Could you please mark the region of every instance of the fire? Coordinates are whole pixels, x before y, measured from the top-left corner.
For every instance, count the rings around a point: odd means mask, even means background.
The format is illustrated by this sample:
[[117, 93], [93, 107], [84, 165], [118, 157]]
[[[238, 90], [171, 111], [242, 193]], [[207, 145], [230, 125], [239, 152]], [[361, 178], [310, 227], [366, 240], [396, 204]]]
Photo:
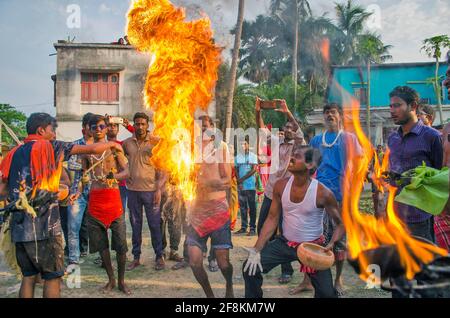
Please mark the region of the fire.
[[175, 7], [167, 0], [136, 0], [132, 3], [128, 16], [127, 34], [131, 44], [140, 52], [151, 52], [155, 58], [148, 71], [144, 92], [144, 99], [146, 107], [154, 110], [154, 117], [155, 135], [161, 139], [158, 145], [153, 149], [152, 162], [158, 168], [169, 173], [170, 177], [179, 187], [185, 200], [193, 200], [195, 196], [195, 171], [193, 146], [194, 116], [197, 107], [206, 111], [213, 96], [213, 91], [218, 75], [218, 68], [221, 62], [221, 49], [214, 43], [210, 20], [206, 17], [195, 21], [187, 22], [184, 9]]
[[417, 240], [411, 237], [405, 226], [396, 215], [394, 209], [394, 200], [397, 188], [385, 184], [389, 195], [387, 205], [387, 217], [378, 219], [374, 216], [359, 210], [359, 203], [368, 166], [375, 155], [374, 179], [378, 188], [383, 192], [383, 186], [380, 178], [383, 172], [387, 171], [389, 153], [386, 153], [382, 163], [380, 164], [374, 148], [364, 133], [360, 125], [359, 114], [360, 105], [353, 97], [351, 102], [344, 110], [345, 129], [355, 133], [363, 150], [363, 155], [358, 157], [352, 145], [348, 145], [347, 152], [350, 159], [350, 166], [345, 173], [343, 189], [343, 206], [342, 217], [347, 231], [349, 255], [351, 259], [355, 259], [359, 261], [361, 279], [366, 280], [370, 274], [366, 272], [369, 261], [361, 252], [377, 248], [383, 245], [395, 245], [399, 254], [401, 263], [408, 279], [412, 279], [421, 269], [421, 264], [428, 264], [438, 255], [447, 255], [446, 251], [435, 246]]
[[325, 65], [328, 65], [330, 61], [330, 41], [328, 38], [324, 38], [321, 43], [320, 46], [321, 54]]

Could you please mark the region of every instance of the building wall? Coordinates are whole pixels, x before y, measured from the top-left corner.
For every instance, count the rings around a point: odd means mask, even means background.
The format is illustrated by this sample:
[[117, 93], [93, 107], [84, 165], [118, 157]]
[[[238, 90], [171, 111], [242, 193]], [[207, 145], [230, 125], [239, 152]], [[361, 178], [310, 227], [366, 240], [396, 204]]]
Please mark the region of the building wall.
[[[146, 74], [151, 61], [151, 55], [138, 53], [132, 46], [101, 44], [73, 44], [59, 43], [54, 45], [57, 51], [56, 98], [56, 116], [59, 122], [58, 137], [65, 140], [71, 140], [76, 138], [80, 135], [81, 119], [84, 114], [88, 112], [120, 116], [131, 119], [134, 113], [140, 111], [151, 112], [145, 109], [143, 101], [143, 90]], [[81, 102], [81, 72], [119, 72], [119, 102]]]
[[[420, 94], [421, 98], [426, 98], [430, 99], [430, 104], [436, 105], [437, 101], [432, 86], [423, 82], [435, 75], [435, 67], [434, 63], [418, 63], [416, 64], [398, 64], [394, 66], [387, 64], [380, 66], [374, 66], [371, 70], [371, 107], [386, 107], [389, 103], [389, 93], [397, 86], [409, 86], [413, 88]], [[329, 101], [342, 102], [342, 93], [340, 87], [352, 95], [355, 88], [359, 88], [364, 87], [361, 83], [358, 69], [355, 67], [338, 67], [333, 70], [333, 84], [330, 85], [329, 92]], [[445, 64], [441, 64], [439, 70], [439, 76], [445, 76], [448, 66]], [[445, 91], [443, 102], [444, 105], [450, 105], [449, 95]], [[362, 67], [364, 81], [367, 81], [367, 75], [366, 68]], [[336, 81], [341, 86], [335, 85]]]
[[[56, 115], [58, 122], [57, 138], [61, 140], [72, 141], [81, 137], [81, 119], [84, 114], [90, 112], [98, 114], [107, 114], [127, 118], [131, 121], [135, 113], [143, 111], [152, 115], [150, 110], [145, 109], [143, 99], [143, 90], [149, 65], [152, 61], [151, 55], [138, 53], [133, 47], [124, 45], [96, 44], [56, 43], [55, 47], [57, 51], [56, 98]], [[109, 72], [119, 73], [119, 102], [104, 102], [90, 103], [81, 101], [81, 72], [92, 72], [96, 73]], [[212, 99], [208, 112], [211, 117], [215, 118], [215, 103]], [[123, 140], [131, 135], [122, 127], [118, 139]], [[198, 110], [194, 116], [199, 116], [204, 113]]]

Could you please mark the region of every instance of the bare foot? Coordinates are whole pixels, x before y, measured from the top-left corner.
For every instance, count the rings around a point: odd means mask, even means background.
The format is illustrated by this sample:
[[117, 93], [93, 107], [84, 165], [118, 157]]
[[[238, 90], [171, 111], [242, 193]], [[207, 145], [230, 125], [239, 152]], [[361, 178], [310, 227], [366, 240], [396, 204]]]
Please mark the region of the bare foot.
[[289, 294], [290, 295], [295, 295], [299, 294], [303, 292], [313, 291], [314, 289], [311, 283], [309, 283], [302, 281], [297, 287], [290, 289]]
[[106, 293], [108, 293], [112, 291], [116, 286], [116, 282], [113, 280], [114, 281], [109, 281], [105, 286], [101, 288], [101, 292]]
[[335, 289], [338, 297], [341, 297], [345, 295], [345, 290], [343, 284], [341, 280], [335, 282]]
[[125, 283], [119, 283], [118, 289], [126, 295], [128, 296], [131, 295], [131, 291]]

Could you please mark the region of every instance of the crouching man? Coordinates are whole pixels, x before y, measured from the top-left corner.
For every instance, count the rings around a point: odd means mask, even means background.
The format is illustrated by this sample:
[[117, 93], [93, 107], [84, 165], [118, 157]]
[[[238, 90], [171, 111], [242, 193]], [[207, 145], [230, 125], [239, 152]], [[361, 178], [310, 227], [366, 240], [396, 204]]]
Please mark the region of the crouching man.
[[[315, 151], [307, 146], [296, 145], [293, 150], [292, 156], [287, 169], [293, 175], [289, 178], [281, 179], [275, 184], [273, 198], [268, 217], [262, 229], [259, 237], [254, 247], [248, 249], [249, 257], [243, 265], [243, 272], [245, 283], [245, 298], [260, 298], [264, 295], [262, 290], [263, 280], [262, 273], [267, 273], [280, 264], [298, 261], [297, 254], [297, 247], [303, 242], [312, 242], [317, 244], [324, 245], [325, 239], [323, 235], [323, 218], [325, 211], [338, 225], [330, 242], [326, 247], [328, 251], [332, 250], [334, 245], [344, 234], [345, 230], [340, 218], [337, 202], [332, 192], [318, 181], [311, 178], [310, 171], [317, 165], [314, 163]], [[331, 269], [317, 271], [302, 265], [300, 270], [308, 274], [315, 289], [315, 298], [333, 298], [337, 297], [332, 280]], [[281, 216], [283, 221], [283, 235], [268, 242], [276, 230]]]

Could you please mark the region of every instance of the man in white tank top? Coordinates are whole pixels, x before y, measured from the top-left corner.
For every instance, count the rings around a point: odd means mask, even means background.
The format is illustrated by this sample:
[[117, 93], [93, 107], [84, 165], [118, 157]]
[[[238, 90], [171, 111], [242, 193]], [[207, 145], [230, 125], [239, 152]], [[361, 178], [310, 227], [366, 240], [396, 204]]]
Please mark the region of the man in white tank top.
[[[344, 234], [345, 230], [340, 217], [337, 202], [332, 192], [319, 182], [310, 178], [310, 170], [314, 168], [314, 150], [306, 146], [295, 145], [288, 168], [292, 176], [278, 181], [274, 187], [273, 199], [268, 216], [265, 222], [255, 246], [248, 249], [249, 256], [243, 267], [243, 274], [245, 282], [245, 298], [261, 298], [263, 294], [262, 290], [263, 278], [261, 273], [267, 273], [280, 264], [298, 261], [296, 249], [301, 242], [309, 242], [324, 243], [322, 219], [325, 212], [337, 223], [332, 239], [326, 247], [327, 250], [332, 250], [334, 245]], [[338, 297], [333, 286], [331, 271], [329, 269], [323, 271], [307, 272], [315, 289], [315, 298], [333, 298]], [[283, 220], [283, 235], [269, 242], [277, 227], [281, 216]]]

